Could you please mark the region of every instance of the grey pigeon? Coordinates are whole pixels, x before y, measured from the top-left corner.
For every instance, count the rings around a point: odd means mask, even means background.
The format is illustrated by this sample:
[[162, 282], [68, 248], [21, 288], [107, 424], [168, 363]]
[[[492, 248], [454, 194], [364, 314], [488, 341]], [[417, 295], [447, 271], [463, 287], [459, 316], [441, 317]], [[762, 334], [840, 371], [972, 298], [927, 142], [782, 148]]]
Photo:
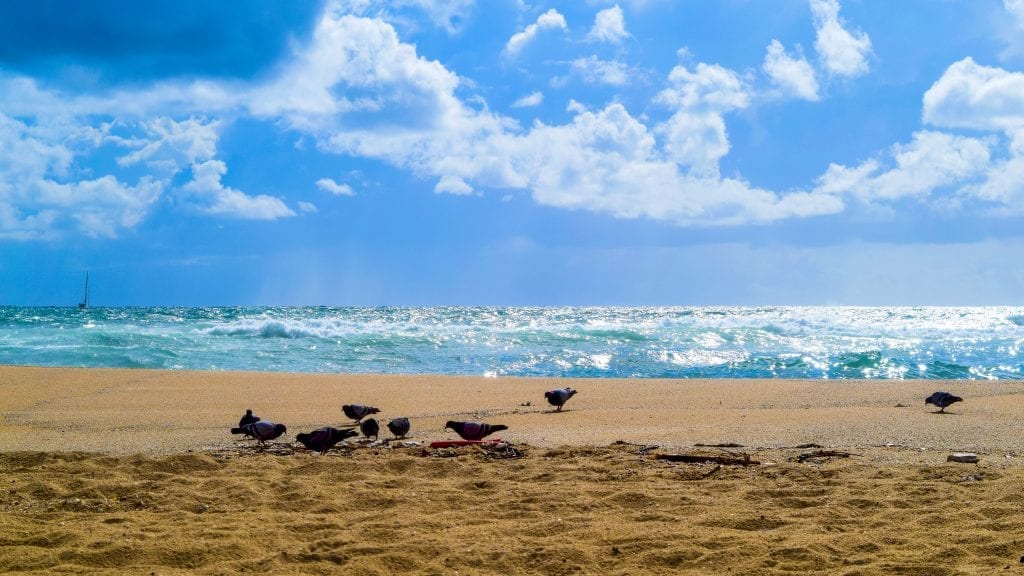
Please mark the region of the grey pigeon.
[[961, 397], [956, 396], [947, 392], [939, 391], [935, 392], [925, 399], [925, 404], [932, 404], [940, 408], [939, 413], [944, 413], [944, 409], [954, 403], [964, 401]]
[[544, 396], [550, 404], [557, 407], [556, 411], [561, 411], [564, 404], [577, 393], [577, 391], [569, 387], [552, 390], [545, 392]]
[[243, 427], [247, 425], [261, 420], [259, 417], [254, 415], [252, 409], [247, 409], [245, 413], [239, 422], [238, 427]]
[[243, 434], [246, 436], [254, 438], [262, 444], [267, 441], [275, 439], [279, 437], [287, 431], [285, 424], [276, 424], [272, 422], [262, 420], [260, 421], [251, 423], [244, 426], [230, 429], [232, 434]]
[[358, 436], [358, 432], [350, 428], [342, 429], [330, 427], [323, 427], [315, 430], [309, 433], [298, 433], [295, 438], [307, 448], [324, 454], [331, 448], [340, 442], [350, 437]]
[[404, 438], [408, 433], [410, 429], [410, 423], [409, 419], [405, 417], [391, 419], [387, 425], [390, 432], [396, 437]]
[[371, 414], [380, 413], [379, 409], [374, 407], [356, 404], [349, 405], [343, 405], [342, 410], [346, 416], [357, 422], [361, 421], [365, 417]]
[[369, 436], [379, 437], [379, 424], [375, 418], [370, 418], [360, 423], [360, 430], [365, 437], [371, 437]]
[[492, 433], [508, 429], [507, 425], [493, 425], [485, 423], [452, 421], [448, 421], [445, 426], [446, 429], [450, 428], [456, 432], [459, 436], [466, 440], [476, 441], [481, 440]]

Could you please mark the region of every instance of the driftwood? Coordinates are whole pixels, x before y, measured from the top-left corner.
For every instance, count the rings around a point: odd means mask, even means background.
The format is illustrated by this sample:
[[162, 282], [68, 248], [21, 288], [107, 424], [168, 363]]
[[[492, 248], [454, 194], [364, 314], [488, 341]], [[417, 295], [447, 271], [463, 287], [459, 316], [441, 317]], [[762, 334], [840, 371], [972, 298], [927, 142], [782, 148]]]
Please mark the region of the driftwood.
[[707, 444], [701, 443], [697, 443], [693, 446], [700, 447], [728, 448], [741, 448], [745, 446], [737, 443], [730, 442], [728, 443]]
[[837, 457], [840, 458], [847, 458], [851, 456], [860, 456], [857, 454], [853, 454], [846, 452], [830, 450], [814, 450], [816, 451], [802, 453], [797, 458], [797, 462], [802, 463], [808, 460], [816, 459]]
[[714, 454], [696, 452], [692, 453], [672, 454], [658, 454], [654, 457], [659, 460], [665, 460], [673, 462], [696, 463], [706, 463], [710, 462], [722, 465], [737, 465], [741, 466], [760, 465], [759, 461], [751, 460], [749, 454]]

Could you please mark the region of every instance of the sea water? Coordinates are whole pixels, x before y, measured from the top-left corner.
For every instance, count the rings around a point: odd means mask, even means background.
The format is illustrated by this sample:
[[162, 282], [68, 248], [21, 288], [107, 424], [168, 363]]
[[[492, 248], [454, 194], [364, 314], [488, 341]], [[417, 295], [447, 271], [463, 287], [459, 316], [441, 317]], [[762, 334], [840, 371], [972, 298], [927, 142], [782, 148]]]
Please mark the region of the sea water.
[[322, 373], [420, 373], [498, 376], [853, 379], [910, 378], [1014, 379], [1023, 377], [1024, 308], [1016, 307], [489, 307], [364, 308], [294, 307], [110, 308], [0, 307], [0, 364], [85, 367], [279, 371]]

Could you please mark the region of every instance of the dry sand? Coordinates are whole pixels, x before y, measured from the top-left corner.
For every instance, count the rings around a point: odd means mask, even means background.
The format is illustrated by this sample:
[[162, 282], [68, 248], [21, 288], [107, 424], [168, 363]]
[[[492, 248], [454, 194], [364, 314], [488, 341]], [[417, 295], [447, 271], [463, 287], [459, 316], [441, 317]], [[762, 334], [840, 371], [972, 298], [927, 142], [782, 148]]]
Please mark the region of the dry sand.
[[[1024, 382], [969, 382], [494, 379], [408, 376], [358, 376], [56, 369], [1, 367], [0, 386], [0, 573], [225, 574], [244, 572], [331, 574], [676, 574], [983, 574], [1024, 572], [1024, 467], [1021, 462]], [[501, 434], [516, 450], [433, 450], [402, 444], [345, 447], [319, 457], [291, 445], [295, 432], [344, 423], [340, 405], [355, 402], [380, 406], [383, 417], [410, 416], [413, 443], [454, 437], [441, 429], [447, 419], [477, 419], [511, 426]], [[286, 437], [264, 451], [227, 433], [246, 408], [289, 427]], [[695, 443], [742, 443], [714, 453], [748, 454], [759, 465], [678, 464], [656, 459], [656, 454], [693, 452]], [[563, 413], [551, 413], [542, 396], [545, 389], [568, 384], [581, 391]], [[922, 398], [940, 388], [966, 397], [946, 415], [933, 414]], [[946, 463], [950, 451], [979, 452], [980, 464]], [[852, 454], [797, 462], [798, 456], [817, 450]]]

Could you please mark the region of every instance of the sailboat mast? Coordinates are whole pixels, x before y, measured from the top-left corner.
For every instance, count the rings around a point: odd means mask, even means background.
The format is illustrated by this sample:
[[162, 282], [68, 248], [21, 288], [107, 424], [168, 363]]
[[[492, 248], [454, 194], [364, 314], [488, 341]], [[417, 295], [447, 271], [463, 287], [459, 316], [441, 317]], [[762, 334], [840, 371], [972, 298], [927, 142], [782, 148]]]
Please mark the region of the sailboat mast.
[[89, 275], [87, 271], [85, 279], [84, 296], [83, 301], [79, 303], [78, 308], [83, 309], [88, 308], [89, 292], [88, 283], [89, 285]]

